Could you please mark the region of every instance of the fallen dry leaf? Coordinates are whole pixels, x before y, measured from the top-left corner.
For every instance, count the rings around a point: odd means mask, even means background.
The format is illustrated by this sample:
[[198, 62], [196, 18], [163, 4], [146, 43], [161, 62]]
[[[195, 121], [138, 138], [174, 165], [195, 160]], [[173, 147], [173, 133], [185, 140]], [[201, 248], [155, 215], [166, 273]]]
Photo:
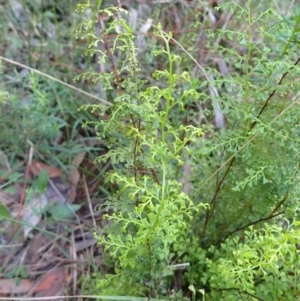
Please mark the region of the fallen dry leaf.
[[69, 184], [70, 186], [68, 194], [68, 203], [71, 204], [73, 203], [76, 197], [76, 194], [77, 186], [80, 180], [80, 174], [76, 167], [72, 167], [69, 172]]
[[45, 170], [46, 170], [50, 178], [55, 178], [63, 176], [61, 170], [55, 167], [53, 167], [39, 161], [32, 161], [30, 168], [31, 171], [33, 175], [38, 176], [39, 176], [42, 171]]
[[73, 158], [72, 163], [74, 165], [79, 166], [82, 162], [85, 157], [86, 153], [87, 152], [82, 152], [78, 154]]
[[26, 224], [22, 225], [24, 234], [24, 237], [27, 238], [28, 234], [32, 231], [33, 227], [37, 225], [39, 222], [41, 218], [45, 208], [47, 206], [48, 202], [47, 197], [43, 194], [39, 195], [34, 195], [31, 199], [27, 201], [23, 208], [22, 213], [22, 219]]
[[27, 293], [31, 290], [34, 285], [34, 283], [29, 280], [25, 279], [21, 280], [20, 281], [17, 286], [15, 279], [0, 279], [0, 294], [23, 294]]
[[14, 203], [14, 199], [9, 196], [4, 190], [0, 189], [0, 203], [6, 206], [10, 206], [9, 205]]
[[39, 280], [33, 291], [34, 294], [35, 292], [35, 297], [40, 297], [53, 296], [60, 295], [65, 287], [66, 282], [67, 282], [65, 269], [62, 267], [58, 267], [53, 269]]
[[0, 162], [1, 166], [3, 163], [4, 165], [8, 171], [11, 171], [11, 167], [10, 166], [9, 161], [5, 153], [1, 150], [0, 151]]
[[68, 194], [68, 203], [71, 204], [73, 203], [76, 197], [76, 194], [77, 186], [80, 180], [80, 174], [76, 166], [79, 166], [82, 162], [86, 154], [86, 152], [83, 152], [78, 154], [73, 158], [72, 163], [75, 166], [71, 167], [71, 168], [69, 172], [69, 182], [70, 186]]
[[33, 264], [38, 262], [40, 258], [40, 256], [44, 254], [44, 253], [41, 248], [47, 245], [48, 241], [45, 236], [40, 232], [38, 232], [31, 240], [31, 242], [30, 242], [27, 255], [25, 259], [25, 263], [28, 264]]

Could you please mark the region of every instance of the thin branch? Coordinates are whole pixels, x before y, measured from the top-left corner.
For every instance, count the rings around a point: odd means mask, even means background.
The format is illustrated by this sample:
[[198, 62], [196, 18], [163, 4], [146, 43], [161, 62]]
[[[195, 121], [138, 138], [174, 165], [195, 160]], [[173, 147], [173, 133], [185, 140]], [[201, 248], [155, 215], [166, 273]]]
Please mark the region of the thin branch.
[[249, 227], [262, 222], [265, 221], [272, 219], [277, 216], [281, 215], [285, 213], [284, 211], [283, 211], [276, 214], [272, 214], [269, 216], [268, 217], [259, 219], [253, 222], [251, 222], [241, 227], [240, 227], [229, 233], [221, 240], [224, 241], [230, 236], [236, 233], [237, 232], [247, 229]]
[[211, 287], [211, 289], [218, 291], [226, 291], [233, 290], [237, 291], [241, 294], [245, 294], [250, 296], [256, 299], [257, 300], [262, 301], [266, 301], [246, 291], [242, 290], [241, 290], [238, 288], [233, 288], [235, 287], [229, 288], [215, 288]]
[[[204, 236], [208, 225], [209, 221], [213, 215], [216, 203], [216, 199], [219, 192], [221, 188], [221, 186], [225, 180], [228, 174], [230, 169], [233, 165], [236, 157], [236, 154], [240, 152], [241, 149], [237, 149], [239, 150], [228, 160], [220, 167], [222, 167], [226, 165], [228, 161], [230, 163], [229, 164], [221, 180], [218, 184], [216, 188], [213, 196], [210, 203], [211, 207], [210, 212], [206, 212], [206, 216], [202, 233], [202, 236]], [[263, 106], [259, 112], [256, 118], [258, 119], [268, 105], [270, 101], [275, 94], [278, 88], [277, 88], [275, 89], [274, 89], [265, 102]], [[296, 65], [300, 62], [300, 58], [298, 58], [298, 59], [290, 69], [283, 74], [277, 85], [277, 87], [281, 85], [284, 79]], [[249, 129], [249, 131], [253, 129], [258, 121], [254, 121], [251, 125]], [[217, 174], [220, 169], [219, 167], [216, 172], [208, 179], [210, 179], [216, 174]], [[252, 139], [245, 144], [242, 148], [244, 148], [244, 146], [249, 144]], [[280, 116], [282, 112], [281, 113], [276, 116]], [[206, 180], [205, 183], [207, 182]]]
[[[265, 109], [268, 105], [271, 99], [275, 94], [278, 89], [279, 88], [277, 88], [272, 91], [259, 112], [256, 118], [257, 119], [259, 118]], [[300, 61], [300, 56], [297, 61], [294, 64], [294, 65], [289, 68], [289, 70], [284, 73], [279, 81], [277, 85], [277, 87], [281, 85], [285, 77], [289, 74], [291, 70], [295, 68], [295, 67]], [[255, 121], [251, 124], [250, 129], [251, 130], [256, 125], [257, 121]]]

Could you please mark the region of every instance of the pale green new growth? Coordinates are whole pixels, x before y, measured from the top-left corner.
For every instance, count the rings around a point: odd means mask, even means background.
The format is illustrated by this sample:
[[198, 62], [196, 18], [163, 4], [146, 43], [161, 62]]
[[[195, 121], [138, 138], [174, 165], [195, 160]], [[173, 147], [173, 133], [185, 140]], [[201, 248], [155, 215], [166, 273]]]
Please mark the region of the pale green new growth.
[[[224, 3], [220, 9], [233, 13], [237, 19], [243, 18], [247, 28], [240, 32], [229, 27], [214, 31], [206, 30], [210, 51], [232, 67], [229, 76], [222, 76], [213, 68], [201, 69], [200, 75], [194, 78], [191, 71], [194, 38], [183, 37], [181, 44], [174, 40], [171, 33], [165, 33], [159, 24], [156, 28], [155, 35], [161, 43], [152, 54], [154, 58], [169, 62], [165, 70], [156, 70], [152, 75], [151, 84], [142, 78], [133, 31], [126, 22], [124, 10], [114, 7], [93, 12], [107, 15], [112, 18], [98, 38], [93, 31], [97, 19], [86, 21], [78, 27], [78, 36], [89, 38], [88, 55], [100, 54], [99, 62], [109, 64], [112, 72], [103, 74], [83, 73], [95, 81], [101, 80], [111, 99], [111, 106], [97, 105], [83, 107], [100, 113], [99, 122], [94, 123], [102, 140], [110, 150], [97, 160], [111, 163], [114, 167], [106, 179], [117, 186], [106, 205], [114, 212], [105, 217], [109, 220], [105, 235], [94, 234], [100, 243], [104, 243], [107, 257], [114, 268], [114, 274], [100, 275], [87, 289], [101, 294], [143, 296], [150, 298], [181, 299], [190, 287], [196, 300], [218, 300], [297, 300], [300, 291], [298, 250], [299, 228], [299, 174], [300, 143], [299, 118], [299, 52], [300, 12], [298, 7], [292, 16], [283, 17], [270, 8], [258, 14], [254, 8], [257, 2], [248, 0], [244, 7], [234, 3]], [[214, 130], [209, 101], [213, 106], [218, 102], [226, 119], [226, 127]], [[187, 268], [182, 274], [182, 285], [178, 288], [174, 282], [174, 269], [169, 267], [183, 263]], [[197, 123], [197, 113], [209, 122]], [[194, 104], [199, 104], [203, 110], [196, 113]], [[213, 88], [220, 91], [220, 95], [209, 94]], [[97, 48], [98, 43], [103, 43], [105, 52]], [[185, 179], [190, 183], [190, 189], [185, 190]], [[110, 34], [116, 35], [113, 42], [108, 40]], [[171, 44], [180, 45], [179, 49], [172, 49]], [[92, 6], [78, 6], [81, 11]], [[115, 57], [116, 51], [120, 56], [117, 64]], [[190, 170], [191, 177], [186, 172], [187, 166]], [[224, 40], [216, 45], [215, 40]]]

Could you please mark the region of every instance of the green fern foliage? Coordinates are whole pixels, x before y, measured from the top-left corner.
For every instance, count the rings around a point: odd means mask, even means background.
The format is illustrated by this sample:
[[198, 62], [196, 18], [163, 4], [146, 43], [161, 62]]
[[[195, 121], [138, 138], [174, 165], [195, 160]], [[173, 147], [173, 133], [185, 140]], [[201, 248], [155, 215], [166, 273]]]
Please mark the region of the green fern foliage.
[[[99, 162], [110, 162], [114, 168], [106, 177], [116, 188], [105, 205], [113, 212], [106, 216], [108, 224], [104, 235], [95, 234], [96, 238], [105, 245], [106, 254], [115, 269], [112, 274], [100, 275], [87, 290], [94, 292], [101, 289], [101, 294], [143, 296], [150, 298], [181, 298], [192, 289], [194, 298], [209, 300], [276, 300], [296, 300], [300, 293], [299, 280], [299, 215], [299, 104], [299, 54], [300, 8], [289, 18], [280, 15], [271, 7], [257, 14], [257, 1], [246, 0], [244, 7], [234, 2], [226, 2], [217, 9], [230, 12], [246, 22], [244, 30], [225, 28], [216, 31], [206, 30], [207, 42], [214, 53], [231, 67], [230, 75], [222, 75], [212, 66], [204, 68], [194, 59], [193, 49], [187, 50], [159, 25], [154, 28], [157, 39], [162, 42], [152, 53], [153, 58], [167, 62], [164, 70], [156, 70], [148, 81], [143, 78], [137, 52], [134, 33], [126, 21], [127, 12], [120, 8], [112, 7], [100, 9], [89, 5], [78, 5], [78, 11], [93, 10], [95, 15], [93, 19], [83, 22], [78, 28], [76, 35], [89, 39], [88, 55], [99, 55], [99, 63], [109, 64], [111, 71], [103, 74], [89, 73], [81, 75], [102, 83], [110, 100], [110, 105], [87, 105], [82, 108], [99, 112], [99, 122], [95, 123], [99, 137], [110, 150], [98, 158]], [[108, 16], [107, 27], [101, 29], [101, 38], [94, 34], [98, 14]], [[225, 126], [213, 127], [212, 116], [217, 107], [226, 118]], [[192, 78], [191, 66], [192, 62], [200, 71], [200, 76]], [[208, 122], [196, 122], [196, 114], [202, 114]], [[202, 109], [195, 113], [195, 103]], [[105, 51], [96, 46], [100, 43]], [[114, 34], [114, 40], [108, 40]]]

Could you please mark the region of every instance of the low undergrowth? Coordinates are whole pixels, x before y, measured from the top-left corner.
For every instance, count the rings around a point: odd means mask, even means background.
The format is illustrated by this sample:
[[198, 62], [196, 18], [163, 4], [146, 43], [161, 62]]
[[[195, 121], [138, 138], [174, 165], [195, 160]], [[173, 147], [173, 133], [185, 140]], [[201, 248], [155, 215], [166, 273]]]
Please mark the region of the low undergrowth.
[[[145, 80], [139, 62], [139, 56], [134, 33], [128, 24], [127, 11], [116, 7], [104, 8], [78, 4], [78, 11], [93, 10], [94, 16], [80, 24], [76, 33], [90, 42], [87, 54], [99, 57], [99, 63], [109, 65], [112, 71], [104, 73], [84, 73], [82, 77], [102, 82], [111, 106], [100, 104], [83, 106], [81, 110], [91, 110], [99, 115], [98, 121], [92, 121], [100, 138], [110, 150], [106, 154], [98, 158], [99, 162], [110, 162], [114, 168], [106, 176], [107, 181], [117, 187], [105, 205], [111, 209], [105, 235], [94, 234], [105, 247], [107, 264], [113, 271], [104, 275], [97, 273], [87, 281], [86, 290], [98, 295], [129, 296], [169, 299], [193, 298], [209, 300], [296, 300], [299, 293], [299, 204], [299, 80], [298, 36], [300, 31], [300, 11], [298, 7], [291, 16], [285, 17], [270, 8], [257, 14], [256, 1], [247, 0], [243, 6], [228, 1], [218, 8], [228, 12], [246, 24], [242, 31], [228, 27], [217, 30], [205, 30], [207, 47], [227, 68], [227, 72], [219, 72], [214, 65], [203, 67], [194, 57], [193, 49], [187, 49], [170, 34], [163, 31], [161, 25], [151, 26], [158, 43], [151, 49], [153, 58], [167, 63], [166, 68], [154, 70], [151, 80]], [[101, 36], [93, 34], [96, 25], [101, 27]], [[104, 15], [107, 21], [105, 28], [100, 20]], [[194, 68], [198, 69], [197, 76], [192, 72]]]

